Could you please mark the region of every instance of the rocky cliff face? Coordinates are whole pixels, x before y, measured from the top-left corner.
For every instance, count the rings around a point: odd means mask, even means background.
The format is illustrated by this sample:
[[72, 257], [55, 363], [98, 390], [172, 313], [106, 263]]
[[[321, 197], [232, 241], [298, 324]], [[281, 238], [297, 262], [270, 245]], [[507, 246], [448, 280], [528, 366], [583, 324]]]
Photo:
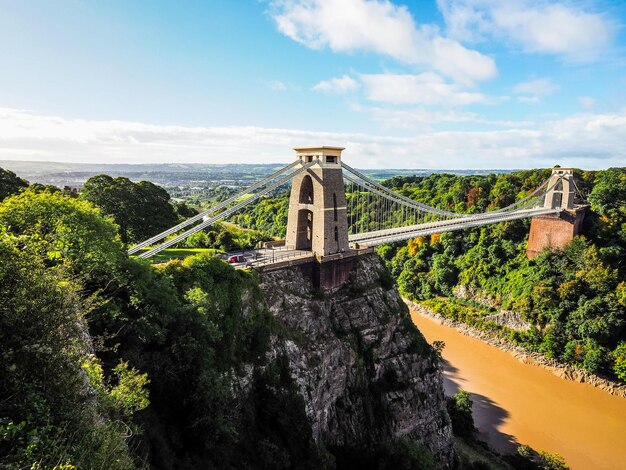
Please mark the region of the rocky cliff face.
[[312, 426], [313, 438], [330, 449], [365, 449], [402, 436], [419, 442], [429, 449], [442, 469], [453, 465], [452, 429], [445, 408], [441, 374], [434, 353], [410, 320], [407, 309], [398, 292], [386, 280], [382, 264], [375, 253], [358, 257], [344, 286], [328, 291], [314, 289], [305, 269], [297, 266], [261, 273], [261, 284], [269, 309], [285, 330], [285, 340], [276, 345], [276, 353], [288, 356], [290, 373], [304, 400], [306, 412]]

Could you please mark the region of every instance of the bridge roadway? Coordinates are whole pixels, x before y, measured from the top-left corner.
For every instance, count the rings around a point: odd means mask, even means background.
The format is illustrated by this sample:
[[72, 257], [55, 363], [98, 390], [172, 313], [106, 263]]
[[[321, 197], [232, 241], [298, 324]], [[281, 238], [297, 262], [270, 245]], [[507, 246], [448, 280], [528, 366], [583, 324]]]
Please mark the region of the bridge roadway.
[[[389, 222], [389, 217], [394, 217], [394, 210], [402, 210], [403, 218], [407, 211], [409, 218], [430, 218], [432, 214], [446, 218], [443, 220], [349, 235], [343, 232], [341, 245], [345, 251], [349, 245], [354, 248], [360, 245], [372, 247], [380, 244], [391, 243], [416, 237], [524, 218], [559, 213], [560, 209], [545, 208], [545, 197], [551, 191], [556, 192], [557, 185], [563, 183], [563, 170], [559, 170], [530, 194], [523, 199], [497, 211], [469, 215], [440, 210], [415, 201], [380, 184], [354, 169], [342, 163], [338, 170], [347, 170], [342, 173], [344, 181], [358, 185], [356, 208], [366, 193], [369, 203], [370, 193], [378, 199], [379, 212], [375, 218], [382, 217], [382, 222]], [[297, 160], [217, 205], [186, 220], [177, 225], [130, 248], [127, 252], [143, 258], [148, 258], [215, 223], [228, 218], [232, 215], [258, 199], [292, 180], [315, 165], [321, 164], [319, 156], [313, 161], [311, 156], [304, 155], [308, 160]], [[244, 264], [261, 265], [279, 263], [289, 258], [300, 258], [308, 256], [309, 251], [283, 249], [278, 252], [262, 250], [251, 253], [251, 258]], [[323, 237], [326, 243], [334, 243], [324, 232], [316, 235], [314, 241], [319, 242], [319, 237]], [[325, 198], [316, 198], [316, 203], [324, 205]], [[545, 189], [554, 177], [558, 178], [549, 188]], [[333, 163], [337, 163], [336, 156], [332, 156]], [[328, 210], [333, 209], [324, 206], [319, 209]], [[307, 205], [300, 210], [311, 210]], [[323, 252], [329, 255], [329, 251], [324, 247]], [[147, 251], [139, 251], [152, 245]], [[527, 208], [532, 205], [544, 207]], [[175, 235], [185, 228], [185, 232]], [[154, 242], [162, 242], [154, 247]], [[339, 229], [335, 223], [334, 231]], [[334, 152], [339, 149], [331, 148]]]
[[[507, 213], [494, 213], [489, 216], [485, 213], [464, 217], [382, 230], [349, 235], [351, 247], [350, 253], [359, 253], [352, 250], [356, 247], [369, 247], [406, 240], [417, 237], [452, 231], [489, 224], [543, 215], [559, 213], [559, 209], [533, 208]], [[315, 255], [309, 250], [297, 250], [292, 246], [282, 246], [280, 247], [255, 249], [243, 251], [232, 251], [219, 256], [226, 260], [232, 256], [244, 256], [244, 261], [230, 264], [235, 268], [242, 269], [274, 265], [309, 258], [313, 259]]]
[[[351, 244], [355, 244], [372, 247], [380, 244], [391, 243], [417, 237], [458, 230], [483, 225], [543, 215], [559, 213], [558, 209], [535, 208], [506, 213], [495, 213], [488, 218], [485, 213], [479, 214], [474, 217], [470, 216], [461, 218], [420, 224], [377, 231], [350, 235], [349, 240]], [[313, 257], [312, 251], [306, 250], [297, 250], [293, 247], [283, 246], [282, 247], [257, 249], [253, 250], [229, 252], [223, 257], [227, 258], [234, 255], [244, 255], [245, 261], [230, 264], [236, 268], [245, 268], [266, 266]]]
[[243, 262], [231, 263], [232, 267], [239, 268], [258, 267], [311, 257], [312, 259], [313, 255], [310, 250], [297, 250], [292, 247], [284, 247], [254, 249], [252, 250], [229, 252], [223, 258], [228, 258], [235, 255], [241, 255], [246, 259]]
[[543, 215], [559, 213], [561, 209], [533, 208], [501, 213], [495, 213], [491, 216], [487, 213], [478, 214], [474, 216], [463, 217], [402, 227], [393, 228], [382, 230], [349, 235], [349, 239], [350, 243], [356, 243], [371, 246], [405, 240], [416, 237], [464, 229], [488, 224], [538, 216]]

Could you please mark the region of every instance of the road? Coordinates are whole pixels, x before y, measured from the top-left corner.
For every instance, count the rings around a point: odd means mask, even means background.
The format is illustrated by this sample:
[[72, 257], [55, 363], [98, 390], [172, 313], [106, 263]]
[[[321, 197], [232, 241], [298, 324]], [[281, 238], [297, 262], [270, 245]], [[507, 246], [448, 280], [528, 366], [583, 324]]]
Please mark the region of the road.
[[272, 249], [271, 248], [265, 249], [247, 250], [243, 251], [241, 250], [229, 252], [225, 255], [225, 260], [234, 255], [243, 255], [246, 261], [239, 263], [231, 263], [232, 266], [236, 268], [244, 268], [252, 266], [261, 266], [289, 260], [312, 256], [311, 255], [311, 251], [303, 250], [297, 250], [285, 247], [279, 247]]

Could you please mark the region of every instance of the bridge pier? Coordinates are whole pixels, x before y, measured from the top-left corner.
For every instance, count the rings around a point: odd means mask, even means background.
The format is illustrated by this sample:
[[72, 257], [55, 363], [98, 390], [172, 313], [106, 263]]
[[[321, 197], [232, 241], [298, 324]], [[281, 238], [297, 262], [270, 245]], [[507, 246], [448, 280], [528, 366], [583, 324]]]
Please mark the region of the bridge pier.
[[581, 234], [586, 205], [575, 205], [575, 187], [573, 169], [556, 167], [552, 169], [552, 174], [548, 184], [549, 189], [546, 194], [544, 208], [560, 209], [559, 213], [532, 217], [526, 253], [529, 259], [536, 257], [540, 252], [546, 249], [563, 249], [577, 235]]
[[564, 210], [556, 214], [537, 216], [532, 218], [526, 254], [529, 259], [536, 257], [541, 251], [547, 249], [563, 249], [577, 235], [581, 233], [586, 207], [569, 210]]
[[340, 287], [346, 283], [349, 279], [351, 271], [353, 270], [356, 262], [355, 256], [351, 256], [344, 258], [331, 260], [323, 262], [313, 261], [312, 282], [314, 287], [329, 291]]

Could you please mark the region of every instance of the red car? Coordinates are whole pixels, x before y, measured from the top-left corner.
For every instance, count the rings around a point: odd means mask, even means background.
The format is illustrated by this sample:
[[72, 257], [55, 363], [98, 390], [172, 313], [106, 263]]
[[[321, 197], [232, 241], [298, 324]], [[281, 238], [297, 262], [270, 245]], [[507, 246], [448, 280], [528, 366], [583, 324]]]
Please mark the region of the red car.
[[228, 263], [241, 263], [246, 261], [245, 257], [242, 255], [233, 255], [228, 258]]

